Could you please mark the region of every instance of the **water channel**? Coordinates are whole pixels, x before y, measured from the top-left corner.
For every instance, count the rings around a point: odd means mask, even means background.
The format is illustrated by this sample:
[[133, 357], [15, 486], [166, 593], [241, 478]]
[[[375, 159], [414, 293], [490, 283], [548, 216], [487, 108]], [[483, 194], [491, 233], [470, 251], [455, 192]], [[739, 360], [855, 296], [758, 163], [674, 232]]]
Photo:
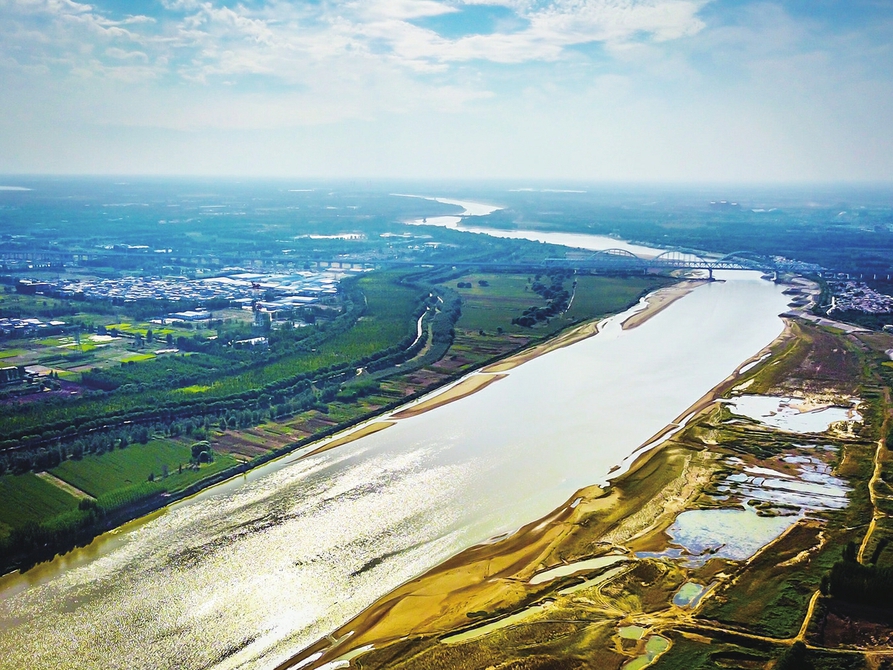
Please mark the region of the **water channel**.
[[87, 548], [26, 574], [0, 579], [0, 668], [267, 668], [334, 629], [393, 588], [468, 546], [513, 530], [564, 503], [578, 488], [603, 481], [613, 467], [781, 333], [787, 300], [778, 287], [753, 273], [716, 273], [727, 280], [702, 286], [635, 329], [621, 330], [622, 316], [606, 321], [599, 335], [526, 363], [482, 391], [336, 449], [308, 458], [295, 454], [104, 537]]

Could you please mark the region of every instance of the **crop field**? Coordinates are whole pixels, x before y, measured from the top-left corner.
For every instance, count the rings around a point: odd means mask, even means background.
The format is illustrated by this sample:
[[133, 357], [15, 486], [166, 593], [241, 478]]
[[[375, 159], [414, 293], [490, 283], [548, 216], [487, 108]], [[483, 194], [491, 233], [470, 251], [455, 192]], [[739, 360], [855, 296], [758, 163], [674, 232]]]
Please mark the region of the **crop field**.
[[122, 357], [121, 360], [122, 363], [132, 363], [150, 360], [154, 359], [156, 357], [154, 354], [140, 353], [129, 353]]
[[565, 316], [571, 320], [590, 319], [620, 311], [637, 300], [643, 292], [650, 291], [667, 284], [666, 280], [659, 277], [648, 276], [616, 277], [592, 276], [582, 275], [577, 277], [577, 289], [572, 303]]
[[[81, 460], [68, 460], [51, 470], [52, 474], [95, 497], [123, 488], [147, 481], [150, 474], [168, 490], [175, 490], [185, 487], [197, 480], [235, 465], [238, 461], [226, 455], [217, 454], [213, 462], [202, 466], [198, 471], [187, 468], [192, 454], [189, 445], [168, 440], [152, 440], [146, 444], [132, 444], [126, 448], [97, 455], [86, 456]], [[165, 465], [170, 473], [167, 478], [161, 479]], [[182, 473], [177, 473], [181, 464], [184, 468]]]
[[[532, 306], [543, 307], [547, 301], [531, 290], [533, 276], [487, 273], [472, 273], [450, 281], [447, 285], [458, 292], [462, 299], [462, 314], [457, 324], [458, 328], [477, 331], [494, 332], [500, 327], [506, 332], [519, 333], [531, 330], [511, 324], [512, 319], [520, 315], [524, 310]], [[471, 284], [471, 288], [456, 288], [459, 282]]]
[[54, 485], [40, 478], [32, 472], [20, 475], [8, 475], [0, 476], [0, 537], [4, 537], [12, 529], [30, 523], [39, 523], [59, 514], [78, 507], [78, 499]]
[[[614, 277], [579, 275], [565, 280], [564, 285], [570, 292], [574, 278], [578, 281], [573, 301], [565, 314], [532, 328], [512, 324], [512, 319], [521, 316], [525, 308], [546, 306], [546, 300], [532, 290], [533, 276], [512, 274], [472, 273], [451, 281], [446, 285], [458, 291], [462, 299], [462, 313], [456, 328], [493, 334], [501, 328], [504, 333], [544, 336], [560, 330], [573, 322], [595, 318], [622, 310], [635, 301], [645, 291], [652, 290], [666, 284], [666, 279], [652, 276]], [[471, 284], [471, 288], [456, 288], [459, 282]]]

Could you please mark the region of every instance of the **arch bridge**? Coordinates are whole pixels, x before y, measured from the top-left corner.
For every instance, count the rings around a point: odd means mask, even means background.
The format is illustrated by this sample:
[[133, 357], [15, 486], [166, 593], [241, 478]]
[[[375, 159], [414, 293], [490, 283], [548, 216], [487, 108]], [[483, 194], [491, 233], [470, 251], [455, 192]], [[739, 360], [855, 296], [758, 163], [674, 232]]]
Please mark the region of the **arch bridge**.
[[754, 270], [777, 273], [778, 267], [773, 259], [748, 251], [736, 251], [717, 258], [706, 258], [692, 251], [684, 249], [671, 249], [652, 257], [639, 256], [625, 249], [612, 248], [595, 252], [590, 255], [577, 258], [551, 258], [546, 260], [547, 265], [558, 267], [570, 267], [581, 270], [622, 271], [643, 271], [666, 269], [702, 269], [707, 270], [712, 280], [714, 270]]

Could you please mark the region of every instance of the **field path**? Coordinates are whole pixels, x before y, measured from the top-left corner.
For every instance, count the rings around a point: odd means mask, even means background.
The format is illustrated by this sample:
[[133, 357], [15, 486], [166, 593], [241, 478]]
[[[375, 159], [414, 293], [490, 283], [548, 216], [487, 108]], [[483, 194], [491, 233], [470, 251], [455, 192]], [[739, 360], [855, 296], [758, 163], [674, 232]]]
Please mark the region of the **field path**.
[[45, 471], [36, 473], [36, 476], [66, 492], [67, 493], [80, 500], [86, 500], [84, 499], [94, 500], [95, 498], [82, 490], [55, 476], [48, 472]]

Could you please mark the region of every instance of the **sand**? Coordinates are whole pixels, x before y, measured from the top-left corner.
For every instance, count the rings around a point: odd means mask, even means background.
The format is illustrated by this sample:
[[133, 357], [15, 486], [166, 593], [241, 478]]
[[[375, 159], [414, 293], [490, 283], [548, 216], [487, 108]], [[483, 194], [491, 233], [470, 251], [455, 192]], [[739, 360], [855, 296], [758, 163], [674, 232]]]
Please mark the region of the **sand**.
[[473, 374], [445, 391], [407, 408], [399, 411], [391, 416], [396, 419], [403, 419], [412, 417], [468, 396], [507, 376], [503, 374]]
[[687, 280], [670, 286], [659, 289], [646, 297], [648, 306], [643, 310], [631, 316], [623, 322], [622, 327], [625, 331], [641, 325], [676, 301], [708, 281], [709, 280]]
[[[282, 670], [301, 664], [306, 668], [315, 668], [361, 646], [374, 644], [377, 649], [407, 636], [451, 634], [469, 626], [468, 612], [487, 611], [522, 603], [531, 597], [530, 578], [542, 569], [554, 566], [577, 547], [602, 543], [606, 551], [613, 545], [638, 550], [655, 545], [676, 517], [710, 480], [714, 466], [707, 457], [662, 439], [670, 431], [708, 409], [739, 380], [739, 369], [790, 338], [790, 324], [782, 334], [771, 344], [686, 410], [678, 419], [642, 445], [655, 444], [639, 453], [628, 469], [613, 478], [609, 489], [592, 486], [580, 490], [559, 508], [505, 538], [471, 547], [386, 595], [330, 636], [315, 643], [278, 667]], [[511, 368], [544, 352], [540, 346], [513, 357]], [[650, 316], [693, 289], [689, 289], [660, 301]], [[590, 336], [582, 327], [568, 334], [572, 342]], [[568, 340], [544, 344], [567, 346]], [[460, 397], [474, 392], [474, 387], [467, 387]], [[502, 362], [487, 369], [505, 369]], [[340, 641], [332, 646], [331, 639]]]

